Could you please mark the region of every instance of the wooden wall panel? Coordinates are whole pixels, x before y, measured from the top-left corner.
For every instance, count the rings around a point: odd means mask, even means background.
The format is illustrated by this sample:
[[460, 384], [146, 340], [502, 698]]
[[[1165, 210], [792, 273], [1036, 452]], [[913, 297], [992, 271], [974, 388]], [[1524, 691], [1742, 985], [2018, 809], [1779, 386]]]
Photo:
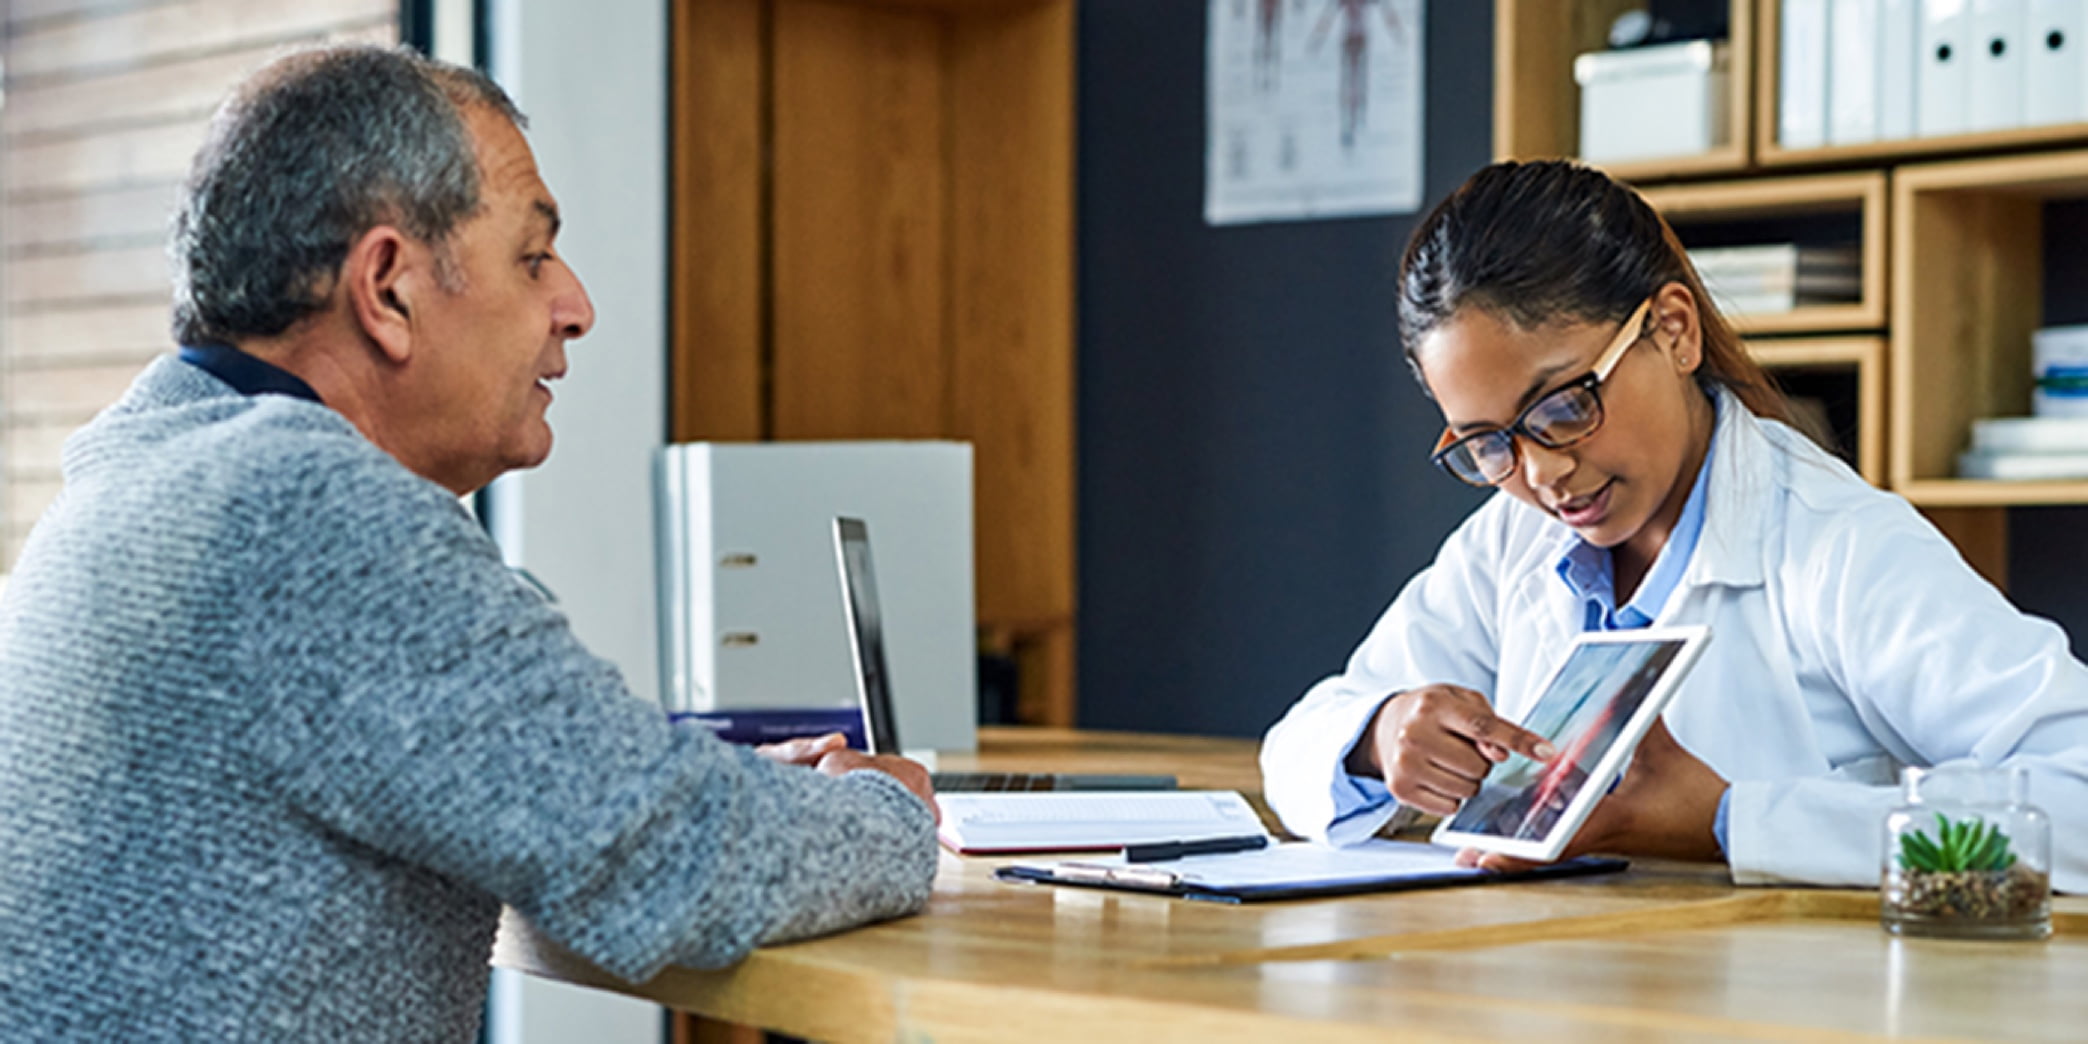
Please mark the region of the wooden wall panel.
[[11, 143], [0, 154], [0, 179], [10, 196], [116, 188], [156, 182], [178, 182], [186, 176], [192, 158], [202, 141], [206, 125], [202, 120], [187, 120], [174, 123], [106, 131], [86, 137], [62, 137]]
[[11, 253], [5, 290], [7, 304], [17, 307], [41, 302], [157, 295], [165, 298], [169, 284], [164, 246], [158, 244], [115, 248]]
[[108, 16], [166, 0], [9, 0], [6, 4], [0, 6], [0, 16], [4, 16], [7, 29], [12, 30], [21, 25], [55, 19]]
[[9, 543], [11, 557], [18, 554], [21, 546], [26, 540], [36, 520], [56, 497], [62, 487], [53, 474], [45, 473], [10, 477], [0, 497], [0, 512], [4, 512], [7, 522], [0, 532]]
[[1075, 561], [1073, 204], [1074, 167], [1072, 7], [1061, 4], [958, 18], [952, 36], [951, 89], [953, 128], [950, 429], [973, 442], [981, 465], [975, 475], [980, 618], [1004, 632], [1017, 656], [1020, 684], [1018, 713], [1026, 720], [1072, 723], [1074, 715]]
[[[149, 64], [82, 78], [47, 78], [8, 88], [7, 109], [11, 135], [53, 137], [98, 133], [152, 120], [205, 119], [232, 84], [278, 52], [280, 43], [271, 41], [254, 47], [160, 64]], [[394, 25], [362, 25], [336, 36], [341, 39], [387, 42], [397, 38]]]
[[17, 369], [42, 369], [56, 366], [87, 365], [146, 358], [168, 344], [170, 319], [166, 294], [162, 293], [136, 304], [120, 305], [97, 302], [71, 307], [43, 307], [34, 312], [11, 314], [0, 328], [0, 345], [6, 346], [8, 362]]
[[1022, 669], [1021, 713], [1025, 720], [1070, 725], [1074, 711], [1073, 10], [1072, 0], [944, 0], [920, 4], [826, 0], [697, 0], [676, 8], [675, 432], [677, 438], [960, 438], [975, 444], [978, 615], [984, 642], [1015, 657]]
[[164, 226], [175, 205], [179, 187], [178, 178], [144, 184], [92, 190], [11, 194], [3, 217], [11, 250], [67, 244], [133, 243], [140, 239], [156, 241], [164, 239]]
[[[83, 422], [100, 409], [119, 398], [141, 367], [138, 363], [130, 362], [92, 366], [13, 371], [6, 385], [5, 395], [0, 397], [12, 424], [33, 423], [56, 419]], [[26, 467], [28, 462], [15, 462], [12, 467]]]
[[64, 440], [76, 430], [84, 418], [76, 415], [62, 420], [44, 422], [32, 417], [17, 418], [8, 431], [8, 451], [36, 463], [36, 467], [23, 469], [17, 473], [17, 478], [56, 478]]
[[671, 252], [672, 326], [676, 349], [670, 359], [672, 434], [676, 441], [760, 439], [767, 434], [766, 373], [766, 206], [764, 121], [767, 108], [768, 67], [764, 0], [689, 0], [673, 5], [674, 238], [679, 247]]
[[952, 106], [954, 162], [951, 285], [952, 309], [951, 430], [975, 442], [980, 459], [993, 462], [977, 476], [981, 532], [979, 570], [994, 581], [981, 589], [981, 616], [1004, 620], [1072, 614], [1073, 420], [1073, 136], [1070, 67], [1074, 33], [1069, 5], [961, 18], [953, 35]]
[[171, 347], [167, 331], [169, 288], [163, 241], [177, 190], [213, 108], [234, 83], [286, 46], [329, 39], [390, 43], [397, 41], [397, 0], [178, 0], [159, 3], [16, 0], [6, 6], [0, 51], [6, 62], [6, 103], [0, 113], [0, 402], [0, 573], [12, 563], [33, 521], [59, 488], [58, 455], [64, 436], [116, 398], [146, 361]]
[[773, 436], [786, 439], [932, 437], [946, 434], [944, 314], [946, 130], [942, 73], [945, 18], [934, 14], [802, 0], [780, 0], [774, 6], [773, 329]]
[[338, 32], [348, 23], [362, 22], [376, 28], [397, 22], [397, 0], [329, 0], [325, 4], [286, 3], [281, 0], [187, 0], [122, 11], [86, 21], [54, 20], [19, 34], [8, 69], [9, 76], [32, 79], [48, 76], [75, 77], [100, 71], [127, 69], [172, 56], [249, 48], [260, 42], [288, 43]]

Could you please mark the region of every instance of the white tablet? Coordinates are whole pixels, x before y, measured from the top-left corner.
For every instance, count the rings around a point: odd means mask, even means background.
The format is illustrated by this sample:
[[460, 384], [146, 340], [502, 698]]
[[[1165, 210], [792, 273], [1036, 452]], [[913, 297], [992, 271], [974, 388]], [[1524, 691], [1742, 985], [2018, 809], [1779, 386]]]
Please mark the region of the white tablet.
[[1476, 793], [1439, 825], [1432, 838], [1435, 843], [1474, 848], [1534, 861], [1555, 861], [1611, 784], [1637, 744], [1656, 720], [1709, 639], [1707, 626], [1582, 633], [1520, 724], [1550, 741], [1559, 753], [1547, 764], [1515, 754], [1494, 766]]

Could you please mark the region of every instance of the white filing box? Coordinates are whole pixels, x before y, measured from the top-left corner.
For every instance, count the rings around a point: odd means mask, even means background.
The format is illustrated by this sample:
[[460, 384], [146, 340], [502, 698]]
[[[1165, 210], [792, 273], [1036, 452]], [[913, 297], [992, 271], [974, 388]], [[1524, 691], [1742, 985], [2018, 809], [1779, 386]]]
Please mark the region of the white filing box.
[[1917, 74], [1920, 62], [1920, 32], [1923, 0], [1881, 0], [1879, 50], [1880, 74], [1878, 135], [1881, 140], [1899, 140], [1915, 137], [1916, 131]]
[[2084, 97], [2082, 66], [2083, 45], [2088, 43], [2088, 0], [2031, 0], [2025, 39], [2025, 124], [2044, 125], [2073, 122], [2088, 119], [2088, 97]]
[[1973, 60], [1971, 79], [1971, 104], [1968, 130], [1976, 131], [2007, 129], [2024, 124], [2026, 55], [2025, 36], [2028, 23], [2028, 0], [1972, 0], [1973, 45], [1968, 56]]
[[696, 711], [785, 710], [858, 705], [836, 563], [832, 522], [837, 514], [862, 518], [870, 533], [899, 732], [912, 750], [975, 750], [977, 699], [972, 504], [972, 448], [966, 443], [932, 441], [859, 442], [693, 443], [664, 447], [656, 461], [663, 699], [669, 708]]
[[1827, 143], [1830, 10], [1829, 0], [1781, 0], [1780, 48], [1778, 74], [1777, 142], [1786, 149], [1811, 148]]
[[1645, 158], [1701, 154], [1728, 142], [1728, 51], [1724, 42], [1699, 40], [1634, 49], [1581, 54], [1574, 61], [1575, 80], [1580, 86], [1580, 157], [1596, 163]]

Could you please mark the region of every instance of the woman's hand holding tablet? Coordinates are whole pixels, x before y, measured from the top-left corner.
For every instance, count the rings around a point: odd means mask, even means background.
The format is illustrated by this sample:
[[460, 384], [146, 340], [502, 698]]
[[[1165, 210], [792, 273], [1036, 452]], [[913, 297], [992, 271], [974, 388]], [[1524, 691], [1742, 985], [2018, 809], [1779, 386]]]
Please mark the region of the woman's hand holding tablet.
[[[1639, 742], [1647, 736], [1710, 636], [1707, 627], [1683, 627], [1581, 634], [1523, 721], [1522, 730], [1548, 739], [1559, 753], [1549, 760], [1516, 755], [1493, 765], [1474, 794], [1438, 826], [1433, 840], [1524, 860], [1548, 862], [1563, 856]], [[1700, 858], [1718, 855], [1710, 824], [1724, 782], [1676, 744], [1664, 729], [1616, 796], [1615, 807], [1600, 830], [1575, 847]], [[1710, 815], [1702, 808], [1708, 794]]]
[[[1601, 799], [1559, 856], [1563, 860], [1594, 852], [1613, 853], [1702, 862], [1718, 862], [1724, 858], [1712, 828], [1718, 805], [1729, 783], [1674, 740], [1663, 721], [1656, 720], [1632, 756], [1629, 770], [1609, 794]], [[1527, 870], [1538, 862], [1467, 847], [1459, 852], [1459, 864], [1510, 873]]]

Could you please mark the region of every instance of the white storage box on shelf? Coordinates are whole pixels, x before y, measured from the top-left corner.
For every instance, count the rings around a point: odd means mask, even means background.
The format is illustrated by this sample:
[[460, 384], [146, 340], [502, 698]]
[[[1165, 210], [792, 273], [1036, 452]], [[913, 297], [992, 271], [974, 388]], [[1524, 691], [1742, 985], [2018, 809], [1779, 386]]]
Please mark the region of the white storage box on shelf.
[[1698, 40], [1631, 49], [1587, 53], [1574, 59], [1574, 76], [1580, 87], [1580, 157], [1592, 163], [1693, 155], [1710, 151], [1730, 141], [1727, 100], [1730, 83], [1726, 42]]
[[670, 710], [693, 712], [789, 712], [856, 707], [858, 698], [835, 557], [833, 521], [838, 514], [863, 519], [873, 535], [888, 662], [900, 729], [911, 750], [976, 750], [977, 703], [971, 445], [944, 441], [856, 442], [692, 443], [664, 447], [656, 461], [663, 700]]

